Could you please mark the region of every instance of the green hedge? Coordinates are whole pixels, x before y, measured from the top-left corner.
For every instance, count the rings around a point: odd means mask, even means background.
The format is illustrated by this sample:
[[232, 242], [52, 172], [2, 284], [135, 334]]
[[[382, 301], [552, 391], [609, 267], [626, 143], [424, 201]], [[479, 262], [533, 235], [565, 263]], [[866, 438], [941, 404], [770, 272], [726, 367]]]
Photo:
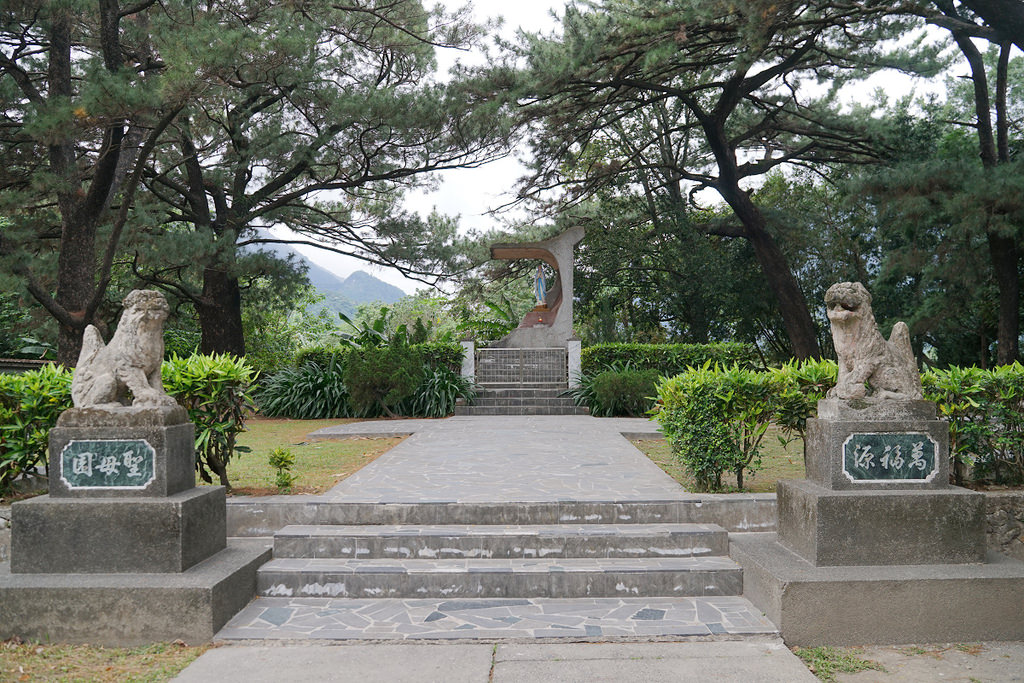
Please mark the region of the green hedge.
[[6, 495], [11, 489], [16, 479], [24, 473], [34, 471], [38, 465], [46, 465], [49, 431], [55, 425], [60, 413], [72, 406], [70, 390], [71, 373], [56, 365], [45, 365], [41, 369], [20, 374], [0, 374], [0, 496]]
[[989, 370], [953, 367], [945, 370], [930, 370], [922, 375], [925, 398], [936, 402], [941, 416], [950, 421], [950, 452], [953, 459], [953, 472], [957, 483], [963, 482], [968, 467], [973, 467], [973, 480], [1002, 484], [1015, 485], [1024, 483], [1024, 366], [1016, 363]]
[[245, 415], [255, 407], [249, 393], [254, 373], [244, 359], [227, 354], [197, 355], [183, 357], [174, 356], [162, 364], [162, 378], [166, 391], [185, 407], [195, 427], [196, 468], [202, 480], [212, 484], [212, 475], [216, 475], [220, 484], [230, 488], [226, 467], [236, 451], [241, 452], [248, 450], [236, 445], [237, 434], [244, 431]]
[[583, 375], [594, 375], [616, 365], [629, 365], [636, 370], [656, 370], [660, 375], [669, 376], [683, 372], [688, 367], [699, 367], [707, 363], [729, 365], [760, 366], [760, 359], [755, 348], [746, 344], [724, 342], [708, 344], [600, 344], [583, 348], [581, 355], [581, 370]]
[[[742, 458], [751, 455], [741, 446], [765, 416], [792, 437], [804, 436], [807, 417], [815, 416], [817, 403], [836, 382], [836, 364], [832, 361], [811, 361], [789, 364], [752, 375], [762, 375], [773, 389], [769, 396], [749, 391], [756, 383], [747, 371], [731, 368], [704, 366], [663, 381], [658, 388], [658, 417], [674, 452], [700, 483], [710, 489], [719, 488], [722, 471], [735, 470]], [[925, 399], [935, 402], [940, 416], [949, 421], [952, 470], [957, 484], [965, 483], [969, 468], [973, 481], [1012, 485], [1024, 484], [1024, 366], [1017, 363], [988, 370], [955, 367], [921, 373]], [[761, 416], [751, 423], [750, 415]]]
[[383, 346], [320, 348], [304, 349], [297, 357], [303, 363], [296, 368], [282, 371], [265, 380], [255, 396], [260, 411], [267, 415], [298, 419], [393, 416], [439, 417], [452, 414], [456, 399], [473, 397], [472, 383], [460, 377], [463, 350], [457, 343], [427, 343], [411, 345], [394, 343]]

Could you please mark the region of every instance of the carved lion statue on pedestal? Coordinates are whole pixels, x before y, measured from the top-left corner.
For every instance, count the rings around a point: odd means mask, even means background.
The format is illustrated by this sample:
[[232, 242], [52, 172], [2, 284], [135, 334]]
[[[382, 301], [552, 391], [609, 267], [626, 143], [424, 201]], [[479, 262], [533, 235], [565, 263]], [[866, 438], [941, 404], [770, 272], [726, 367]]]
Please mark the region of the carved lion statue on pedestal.
[[[902, 322], [895, 323], [888, 342], [879, 331], [870, 305], [872, 297], [861, 283], [836, 283], [828, 289], [825, 299], [838, 361], [838, 380], [836, 386], [828, 392], [828, 398], [859, 399], [868, 396], [886, 399], [922, 399], [922, 390], [920, 376], [911, 345], [908, 326]], [[869, 395], [865, 383], [872, 389]]]
[[164, 352], [163, 324], [169, 313], [169, 306], [161, 293], [151, 290], [133, 290], [124, 300], [124, 309], [118, 327], [109, 344], [105, 345], [97, 328], [91, 325], [85, 329], [82, 349], [73, 377], [71, 393], [75, 408], [117, 408], [126, 406], [129, 391], [133, 398], [132, 406], [174, 406], [177, 402], [165, 393], [160, 372]]

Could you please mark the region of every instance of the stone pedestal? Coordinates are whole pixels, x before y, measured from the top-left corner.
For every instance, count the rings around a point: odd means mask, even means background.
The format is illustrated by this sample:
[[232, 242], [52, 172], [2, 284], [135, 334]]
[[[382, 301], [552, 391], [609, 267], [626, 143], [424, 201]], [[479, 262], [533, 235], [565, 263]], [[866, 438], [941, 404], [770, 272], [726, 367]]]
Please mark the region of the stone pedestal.
[[[11, 563], [0, 571], [0, 638], [18, 636], [109, 645], [131, 645], [176, 638], [198, 643], [208, 638], [255, 594], [255, 571], [270, 555], [264, 543], [227, 546], [225, 492], [222, 487], [194, 487], [194, 429], [182, 407], [173, 407], [119, 410], [75, 409], [64, 412], [50, 436], [51, 493], [12, 505]], [[126, 623], [111, 623], [115, 615]]]
[[751, 534], [734, 537], [732, 555], [744, 568], [744, 593], [779, 626], [783, 636], [790, 645], [922, 642], [941, 640], [1017, 639], [1024, 636], [1024, 563], [985, 555], [985, 495], [948, 485], [948, 425], [936, 418], [934, 404], [924, 401], [823, 400], [819, 402], [817, 419], [808, 420], [806, 446], [806, 480], [778, 482], [778, 534]]

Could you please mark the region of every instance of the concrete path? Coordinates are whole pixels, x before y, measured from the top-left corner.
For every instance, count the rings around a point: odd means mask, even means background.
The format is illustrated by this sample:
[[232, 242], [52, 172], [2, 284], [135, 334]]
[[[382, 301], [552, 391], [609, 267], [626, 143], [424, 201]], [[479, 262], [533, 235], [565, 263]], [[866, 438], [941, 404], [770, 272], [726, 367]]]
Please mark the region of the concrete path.
[[681, 487], [631, 444], [624, 435], [660, 438], [656, 424], [649, 420], [624, 418], [602, 419], [585, 416], [498, 416], [494, 417], [454, 417], [441, 420], [402, 420], [365, 422], [325, 428], [310, 434], [310, 439], [321, 439], [408, 434], [412, 436], [327, 492], [325, 498], [346, 502], [403, 503], [436, 502], [517, 502], [679, 500], [689, 497]]
[[685, 681], [761, 682], [794, 683], [817, 681], [777, 637], [754, 640], [697, 642], [534, 644], [530, 643], [406, 645], [385, 644], [328, 646], [244, 646], [224, 647], [208, 651], [174, 680], [185, 683], [348, 681], [364, 683], [575, 683], [626, 682], [663, 683]]

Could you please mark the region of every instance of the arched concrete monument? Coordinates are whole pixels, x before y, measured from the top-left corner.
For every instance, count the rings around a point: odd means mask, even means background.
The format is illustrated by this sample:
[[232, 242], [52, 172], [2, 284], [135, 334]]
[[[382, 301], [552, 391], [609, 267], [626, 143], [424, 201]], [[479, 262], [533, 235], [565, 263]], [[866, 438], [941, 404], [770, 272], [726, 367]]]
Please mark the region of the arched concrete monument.
[[504, 260], [539, 259], [554, 270], [553, 283], [543, 297], [537, 296], [544, 301], [527, 313], [517, 328], [490, 346], [504, 348], [567, 348], [569, 341], [573, 339], [573, 276], [574, 248], [584, 237], [584, 228], [576, 226], [549, 240], [525, 243], [500, 243], [491, 245], [491, 258]]

